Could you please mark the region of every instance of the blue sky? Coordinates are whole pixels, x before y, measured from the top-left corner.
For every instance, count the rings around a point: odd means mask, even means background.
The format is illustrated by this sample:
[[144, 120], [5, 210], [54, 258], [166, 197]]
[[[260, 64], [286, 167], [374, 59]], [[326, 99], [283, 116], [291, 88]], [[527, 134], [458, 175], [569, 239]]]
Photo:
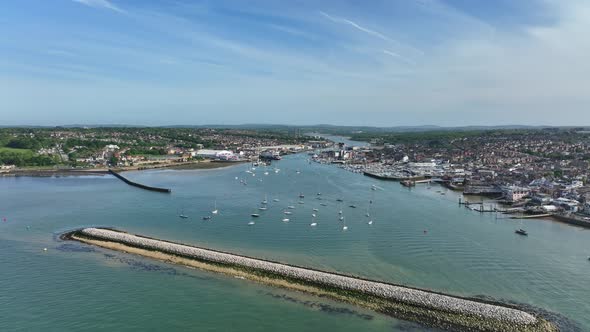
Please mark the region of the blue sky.
[[590, 2], [583, 0], [509, 0], [479, 1], [473, 0], [287, 1], [269, 0], [237, 1], [50, 0], [3, 1], [0, 9], [0, 125], [50, 125], [81, 123], [119, 123], [149, 125], [258, 123], [375, 125], [384, 126], [433, 124], [446, 126], [512, 124], [559, 125], [590, 125], [590, 37]]

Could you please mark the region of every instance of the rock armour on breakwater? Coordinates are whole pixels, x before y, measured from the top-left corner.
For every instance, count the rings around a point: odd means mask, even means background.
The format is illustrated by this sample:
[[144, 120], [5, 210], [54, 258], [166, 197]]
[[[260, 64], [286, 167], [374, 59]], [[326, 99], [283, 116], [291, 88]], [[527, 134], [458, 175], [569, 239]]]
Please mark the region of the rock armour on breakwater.
[[196, 260], [231, 266], [235, 266], [257, 271], [264, 272], [309, 284], [329, 287], [346, 291], [352, 291], [411, 306], [439, 312], [444, 312], [473, 317], [483, 320], [489, 320], [521, 326], [532, 326], [538, 323], [538, 318], [526, 312], [517, 309], [491, 304], [415, 289], [374, 281], [367, 280], [272, 262], [190, 246], [148, 238], [112, 230], [95, 228], [88, 228], [75, 232], [83, 237], [100, 240], [104, 240], [134, 247], [191, 258]]

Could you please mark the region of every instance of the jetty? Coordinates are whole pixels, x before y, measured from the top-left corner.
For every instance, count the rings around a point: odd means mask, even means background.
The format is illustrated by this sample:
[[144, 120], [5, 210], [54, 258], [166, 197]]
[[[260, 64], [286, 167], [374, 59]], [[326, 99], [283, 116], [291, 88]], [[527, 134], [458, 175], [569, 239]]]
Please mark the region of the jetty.
[[512, 306], [488, 301], [460, 297], [341, 274], [334, 273], [265, 260], [131, 234], [116, 230], [99, 228], [87, 228], [63, 234], [62, 238], [157, 259], [171, 263], [194, 267], [209, 271], [231, 275], [265, 284], [309, 293], [351, 303], [402, 319], [416, 321], [425, 325], [458, 331], [557, 331], [557, 327], [547, 320]]
[[424, 176], [396, 176], [392, 175], [375, 173], [365, 171], [364, 170], [363, 175], [374, 178], [382, 180], [393, 181], [417, 181], [424, 180], [428, 177]]
[[137, 187], [142, 189], [159, 192], [166, 193], [171, 193], [171, 189], [154, 187], [145, 185], [135, 182], [129, 180], [111, 169], [109, 169], [108, 172], [116, 177], [129, 185]]

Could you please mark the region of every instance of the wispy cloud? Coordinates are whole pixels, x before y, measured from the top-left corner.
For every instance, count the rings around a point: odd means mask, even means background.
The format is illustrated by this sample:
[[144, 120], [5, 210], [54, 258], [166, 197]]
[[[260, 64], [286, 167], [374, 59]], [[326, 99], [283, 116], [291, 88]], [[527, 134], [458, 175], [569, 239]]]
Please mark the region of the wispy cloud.
[[327, 19], [335, 23], [345, 24], [353, 27], [358, 30], [385, 41], [391, 43], [395, 44], [402, 47], [410, 49], [413, 51], [423, 55], [424, 52], [414, 47], [407, 45], [389, 37], [380, 32], [367, 28], [355, 22], [348, 19], [331, 15], [326, 13], [322, 11], [319, 11], [320, 14]]
[[392, 39], [379, 32], [366, 28], [350, 20], [330, 15], [322, 11], [318, 12], [326, 18], [331, 21], [335, 23], [347, 24], [359, 30], [371, 35], [379, 38], [386, 41], [393, 42], [397, 42]]
[[390, 56], [409, 64], [415, 64], [415, 62], [394, 52], [387, 50], [382, 50], [383, 53]]
[[83, 4], [90, 7], [107, 9], [115, 11], [120, 13], [124, 13], [125, 11], [120, 8], [109, 1], [107, 0], [72, 0], [72, 1]]

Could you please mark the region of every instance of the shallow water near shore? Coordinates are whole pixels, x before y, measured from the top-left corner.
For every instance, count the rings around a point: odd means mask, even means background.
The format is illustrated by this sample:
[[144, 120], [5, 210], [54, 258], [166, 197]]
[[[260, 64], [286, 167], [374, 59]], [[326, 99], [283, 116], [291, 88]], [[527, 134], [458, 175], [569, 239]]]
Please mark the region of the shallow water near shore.
[[[178, 329], [263, 331], [268, 330], [419, 331], [425, 328], [348, 305], [298, 293], [267, 287], [238, 279], [175, 266], [127, 255], [56, 240], [55, 234], [76, 228], [90, 226], [112, 226], [132, 233], [320, 269], [339, 272], [465, 296], [485, 295], [497, 299], [527, 304], [557, 314], [569, 330], [590, 330], [590, 261], [590, 231], [550, 221], [497, 219], [493, 214], [480, 214], [458, 206], [458, 195], [438, 186], [418, 186], [410, 190], [394, 182], [383, 182], [326, 165], [308, 164], [306, 155], [293, 155], [273, 164], [265, 176], [263, 167], [256, 170], [256, 176], [246, 172], [247, 165], [208, 170], [166, 170], [124, 173], [132, 181], [173, 189], [172, 194], [153, 193], [129, 186], [111, 176], [51, 178], [0, 178], [0, 216], [7, 219], [0, 224], [0, 283], [0, 330], [95, 330]], [[287, 205], [296, 206], [288, 223], [281, 222]], [[215, 200], [220, 213], [209, 221], [201, 220], [214, 208]], [[348, 230], [344, 232], [337, 215], [342, 208]], [[522, 226], [529, 232], [529, 237], [519, 237], [513, 230]], [[269, 202], [267, 211], [257, 210], [265, 196]], [[317, 208], [316, 227], [311, 227], [313, 208]], [[368, 207], [374, 224], [368, 226], [366, 215]], [[304, 204], [298, 204], [298, 193], [305, 193]], [[259, 213], [260, 217], [252, 220], [251, 213]], [[180, 213], [188, 215], [188, 219], [177, 218]]]

